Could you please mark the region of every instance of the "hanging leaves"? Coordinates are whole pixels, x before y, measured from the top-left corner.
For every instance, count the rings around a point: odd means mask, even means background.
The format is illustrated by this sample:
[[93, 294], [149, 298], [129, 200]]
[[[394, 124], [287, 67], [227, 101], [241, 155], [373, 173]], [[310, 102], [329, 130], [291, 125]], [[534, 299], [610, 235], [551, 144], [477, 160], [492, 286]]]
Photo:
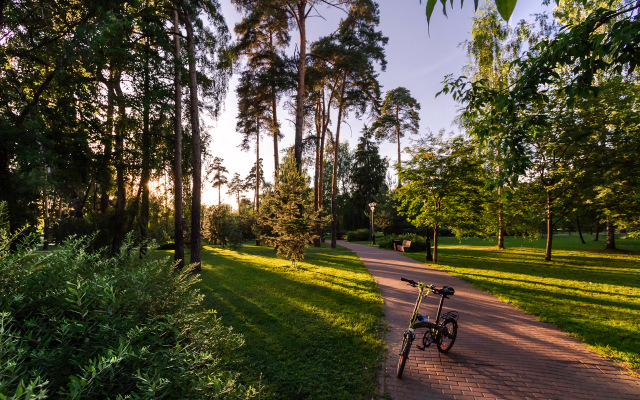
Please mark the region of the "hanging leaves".
[[[495, 0], [495, 4], [502, 18], [507, 21], [509, 20], [514, 10], [517, 0]], [[430, 22], [430, 20], [438, 0], [427, 0], [426, 7], [426, 13], [428, 25]], [[447, 4], [447, 0], [439, 0], [442, 4], [443, 8], [443, 12], [446, 17], [448, 11], [446, 10]], [[474, 9], [477, 10], [479, 1], [478, 0], [474, 0]], [[450, 7], [453, 7], [453, 0], [449, 0]], [[460, 4], [462, 8], [464, 0], [460, 0]], [[558, 0], [555, 2], [558, 3]]]

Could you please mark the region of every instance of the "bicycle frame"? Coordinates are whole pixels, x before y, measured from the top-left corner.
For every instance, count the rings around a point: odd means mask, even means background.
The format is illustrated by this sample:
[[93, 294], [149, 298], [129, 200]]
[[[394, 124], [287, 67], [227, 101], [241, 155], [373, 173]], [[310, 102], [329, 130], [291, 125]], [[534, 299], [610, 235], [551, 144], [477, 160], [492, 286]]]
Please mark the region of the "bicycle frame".
[[[441, 289], [436, 289], [434, 284], [428, 285], [405, 278], [401, 278], [402, 281], [408, 282], [410, 286], [418, 287], [418, 295], [410, 321], [408, 329], [404, 331], [403, 340], [399, 357], [397, 371], [397, 377], [401, 378], [408, 357], [414, 340], [416, 336], [415, 330], [419, 328], [426, 328], [422, 342], [424, 346], [415, 346], [422, 351], [432, 343], [436, 344], [439, 352], [444, 353], [448, 352], [455, 341], [457, 330], [457, 313], [453, 312], [446, 313], [442, 316], [442, 310], [444, 298], [454, 294], [454, 289], [446, 285]], [[442, 296], [439, 302], [436, 319], [432, 322], [424, 321], [418, 322], [419, 309], [424, 298], [428, 296], [432, 291]], [[440, 322], [441, 317], [444, 321]]]
[[[423, 328], [438, 328], [439, 326], [438, 324], [440, 320], [443, 306], [443, 302], [446, 297], [444, 295], [440, 297], [439, 305], [438, 306], [436, 318], [432, 321], [416, 322], [417, 316], [419, 314], [418, 309], [422, 301], [421, 298], [417, 303], [418, 308], [414, 311], [414, 315], [412, 318], [412, 326], [414, 329]], [[430, 288], [429, 291], [422, 297], [427, 297], [431, 290]]]
[[[420, 307], [423, 299], [427, 297], [433, 288], [433, 285], [429, 286], [420, 282], [418, 285], [419, 290], [419, 294], [415, 304], [413, 313], [411, 318], [409, 327], [409, 331], [413, 332], [414, 329], [423, 326], [416, 326], [416, 322]], [[419, 322], [418, 324], [421, 325], [425, 323]], [[438, 318], [440, 313], [440, 308], [438, 312]], [[424, 292], [426, 289], [426, 295]], [[442, 301], [440, 306], [442, 306]]]

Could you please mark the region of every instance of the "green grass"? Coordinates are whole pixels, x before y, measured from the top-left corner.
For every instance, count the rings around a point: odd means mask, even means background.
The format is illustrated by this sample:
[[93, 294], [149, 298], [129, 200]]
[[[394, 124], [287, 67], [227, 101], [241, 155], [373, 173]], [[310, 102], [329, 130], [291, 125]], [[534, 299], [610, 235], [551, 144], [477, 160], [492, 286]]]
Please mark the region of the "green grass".
[[346, 249], [308, 248], [305, 260], [293, 268], [288, 261], [275, 258], [275, 251], [271, 248], [246, 245], [236, 251], [205, 246], [202, 253], [203, 269], [201, 285], [206, 296], [205, 305], [216, 310], [224, 323], [244, 335], [246, 343], [237, 353], [237, 367], [243, 381], [262, 384], [260, 399], [344, 399], [373, 398], [377, 392], [377, 376], [384, 348], [384, 316], [382, 298], [374, 281], [358, 257]]
[[[627, 365], [636, 370], [640, 370], [640, 241], [631, 239], [617, 240], [617, 246], [625, 252], [603, 252], [604, 238], [595, 243], [590, 235], [586, 237], [587, 244], [581, 244], [577, 235], [558, 235], [554, 240], [552, 262], [544, 262], [545, 239], [534, 240], [518, 238], [507, 238], [505, 251], [497, 251], [495, 240], [440, 238], [438, 258], [438, 268], [462, 279], [483, 290], [487, 291], [546, 322], [553, 324], [583, 341], [599, 353]], [[405, 253], [411, 257], [424, 263], [424, 253]]]

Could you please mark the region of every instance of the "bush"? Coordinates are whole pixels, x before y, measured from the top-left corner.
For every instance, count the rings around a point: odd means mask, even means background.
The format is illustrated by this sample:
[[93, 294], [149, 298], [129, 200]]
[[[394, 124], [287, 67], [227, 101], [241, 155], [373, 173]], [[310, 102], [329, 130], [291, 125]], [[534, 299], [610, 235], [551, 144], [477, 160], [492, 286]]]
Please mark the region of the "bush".
[[411, 241], [411, 247], [405, 251], [410, 252], [417, 252], [426, 251], [426, 239], [424, 236], [420, 236], [416, 234], [407, 234], [398, 236], [394, 235], [388, 236], [377, 240], [377, 244], [379, 248], [386, 249], [393, 249], [393, 243], [395, 240], [402, 241], [407, 240]]
[[390, 235], [382, 238], [376, 239], [376, 243], [379, 248], [384, 249], [393, 249], [393, 242], [394, 240], [398, 240], [396, 235]]
[[155, 260], [140, 256], [138, 249], [133, 247], [130, 236], [117, 255], [107, 259], [89, 250], [90, 238], [68, 239], [58, 251], [42, 254], [34, 254], [35, 236], [29, 236], [19, 244], [16, 252], [7, 251], [13, 238], [0, 228], [0, 398], [59, 398], [82, 399], [105, 398], [176, 398], [185, 399], [250, 397], [252, 390], [236, 383], [237, 374], [221, 370], [221, 361], [242, 343], [242, 338], [221, 324], [214, 311], [204, 311], [201, 307], [202, 296], [195, 287], [198, 278], [186, 270], [177, 273], [169, 259]]
[[223, 247], [229, 246], [235, 250], [242, 245], [243, 241], [242, 228], [240, 224], [240, 217], [233, 213], [229, 205], [223, 204], [218, 206], [212, 206], [207, 210], [206, 217], [206, 223], [205, 232], [206, 238], [215, 244], [219, 244]]
[[358, 230], [346, 232], [345, 237], [346, 235], [346, 240], [350, 242], [357, 241], [366, 241], [371, 239], [371, 233], [370, 229], [358, 229]]

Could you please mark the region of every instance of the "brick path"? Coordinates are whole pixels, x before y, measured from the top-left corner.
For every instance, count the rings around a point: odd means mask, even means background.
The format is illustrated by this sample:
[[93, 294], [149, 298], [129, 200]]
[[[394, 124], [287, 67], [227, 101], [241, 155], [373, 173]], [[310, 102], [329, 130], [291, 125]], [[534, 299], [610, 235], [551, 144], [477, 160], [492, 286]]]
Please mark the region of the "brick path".
[[[613, 362], [597, 355], [578, 342], [552, 326], [541, 322], [492, 296], [472, 287], [466, 283], [445, 273], [410, 259], [400, 253], [341, 241], [340, 244], [356, 252], [380, 286], [384, 299], [386, 320], [389, 326], [387, 337], [388, 352], [381, 377], [381, 391], [390, 394], [392, 399], [606, 399], [640, 399], [640, 380], [631, 376]], [[455, 295], [445, 301], [443, 311], [454, 310], [460, 313], [458, 335], [452, 350], [446, 354], [441, 354], [432, 346], [423, 351], [412, 348], [402, 379], [396, 379], [395, 372], [400, 346], [418, 291], [400, 281], [400, 276], [440, 286], [449, 285], [456, 289]], [[434, 318], [439, 296], [432, 295], [423, 301], [422, 313]], [[421, 343], [421, 335], [415, 339]]]

